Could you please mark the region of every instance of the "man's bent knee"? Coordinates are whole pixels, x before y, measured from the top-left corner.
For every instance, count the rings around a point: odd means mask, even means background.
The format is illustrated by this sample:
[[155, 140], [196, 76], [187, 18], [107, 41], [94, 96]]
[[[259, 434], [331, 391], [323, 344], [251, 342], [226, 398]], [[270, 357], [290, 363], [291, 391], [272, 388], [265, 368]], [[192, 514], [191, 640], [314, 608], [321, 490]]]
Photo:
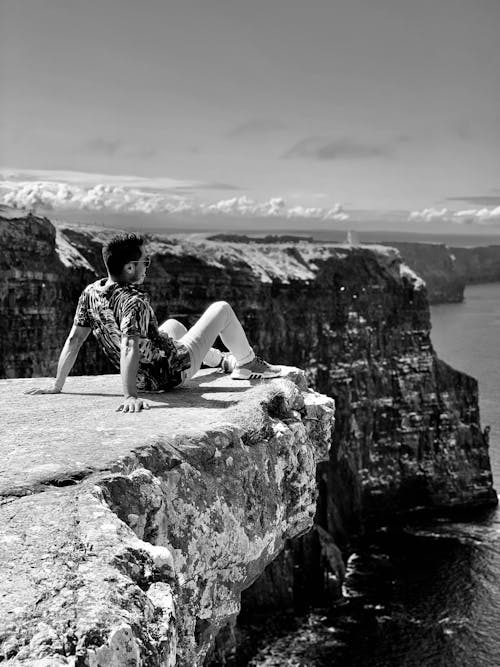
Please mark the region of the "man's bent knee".
[[221, 312], [228, 312], [232, 310], [232, 309], [229, 303], [225, 301], [218, 301], [211, 304], [210, 309], [212, 309]]
[[162, 323], [158, 330], [162, 333], [165, 333], [176, 340], [179, 340], [187, 331], [186, 327], [181, 323], [175, 319], [171, 318]]

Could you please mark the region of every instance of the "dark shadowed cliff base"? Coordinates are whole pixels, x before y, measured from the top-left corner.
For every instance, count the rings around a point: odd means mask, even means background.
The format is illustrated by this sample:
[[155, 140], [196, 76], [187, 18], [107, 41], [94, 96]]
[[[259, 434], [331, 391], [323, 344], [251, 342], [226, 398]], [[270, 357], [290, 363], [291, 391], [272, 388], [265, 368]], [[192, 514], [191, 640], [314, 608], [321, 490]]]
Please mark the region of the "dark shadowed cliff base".
[[[371, 528], [414, 511], [447, 512], [495, 505], [486, 438], [481, 429], [476, 381], [439, 360], [431, 345], [428, 299], [425, 284], [395, 250], [380, 246], [350, 247], [330, 244], [292, 243], [256, 244], [158, 237], [151, 239], [152, 262], [147, 285], [160, 321], [172, 314], [189, 326], [213, 300], [226, 300], [233, 305], [258, 352], [275, 361], [305, 369], [311, 386], [336, 400], [336, 425], [330, 445], [330, 459], [317, 467], [318, 502], [314, 530], [289, 544], [243, 596], [244, 613], [256, 613], [271, 607], [303, 609], [310, 604], [332, 604], [339, 598], [344, 556], [348, 554], [352, 543]], [[99, 252], [106, 233], [72, 228], [55, 228], [48, 220], [32, 217], [1, 222], [2, 267], [0, 374], [4, 377], [29, 377], [53, 374], [60, 348], [69, 329], [78, 296], [83, 286], [104, 274]], [[75, 374], [111, 372], [110, 366], [93, 344], [88, 343], [75, 370]], [[232, 633], [230, 625], [222, 631], [220, 644], [227, 650]]]

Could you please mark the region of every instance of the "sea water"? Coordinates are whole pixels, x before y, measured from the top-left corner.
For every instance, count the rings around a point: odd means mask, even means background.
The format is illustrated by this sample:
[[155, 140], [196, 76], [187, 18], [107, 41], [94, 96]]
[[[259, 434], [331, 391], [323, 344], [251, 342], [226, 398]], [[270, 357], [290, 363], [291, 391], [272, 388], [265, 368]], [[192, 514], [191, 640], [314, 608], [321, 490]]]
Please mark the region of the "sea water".
[[[462, 521], [437, 520], [404, 525], [397, 532], [381, 530], [370, 543], [353, 554], [348, 563], [344, 604], [333, 610], [317, 610], [306, 618], [297, 620], [245, 660], [244, 664], [258, 666], [327, 667], [500, 667], [500, 511], [494, 510], [475, 514]], [[431, 310], [433, 344], [440, 358], [478, 379], [482, 426], [491, 425], [490, 454], [496, 487], [500, 487], [500, 283], [467, 287], [464, 303], [435, 306]]]

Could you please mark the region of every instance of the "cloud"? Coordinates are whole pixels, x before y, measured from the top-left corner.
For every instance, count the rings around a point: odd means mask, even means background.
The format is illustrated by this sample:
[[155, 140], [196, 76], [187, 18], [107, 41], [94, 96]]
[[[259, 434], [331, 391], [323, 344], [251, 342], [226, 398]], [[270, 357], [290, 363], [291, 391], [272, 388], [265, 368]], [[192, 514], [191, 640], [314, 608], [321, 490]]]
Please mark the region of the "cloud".
[[301, 191], [295, 191], [289, 194], [289, 198], [297, 200], [303, 200], [304, 198], [311, 199], [318, 201], [328, 199], [329, 195], [323, 192], [313, 192], [306, 190]]
[[424, 222], [433, 222], [437, 221], [444, 222], [452, 221], [452, 212], [447, 208], [445, 207], [441, 209], [429, 208], [425, 208], [419, 211], [412, 211], [409, 215], [409, 221]]
[[326, 220], [343, 221], [349, 219], [349, 215], [345, 212], [340, 204], [335, 204], [334, 207], [327, 209], [319, 207], [313, 207], [295, 206], [289, 209], [288, 217], [310, 218]]
[[104, 183], [108, 185], [120, 188], [135, 188], [149, 192], [165, 193], [165, 191], [178, 192], [183, 191], [206, 190], [237, 191], [243, 189], [237, 185], [219, 182], [206, 182], [190, 180], [182, 180], [165, 177], [150, 178], [125, 175], [115, 175], [62, 170], [31, 170], [1, 169], [0, 174], [0, 182], [27, 182], [64, 183], [77, 186], [84, 190]]
[[239, 186], [225, 183], [213, 182], [215, 183], [208, 183], [198, 186], [198, 188], [202, 189], [226, 191], [238, 191], [243, 189]]
[[101, 183], [85, 188], [74, 184], [38, 181], [20, 182], [2, 181], [0, 187], [3, 191], [1, 198], [2, 203], [17, 208], [33, 209], [40, 208], [51, 211], [56, 210], [81, 210], [123, 212], [139, 212], [146, 213], [175, 212], [183, 210], [185, 199], [178, 195], [158, 193]]
[[290, 219], [295, 218], [304, 218], [325, 220], [342, 221], [348, 219], [349, 215], [345, 213], [340, 203], [331, 208], [327, 208], [296, 206], [289, 207], [283, 198], [279, 197], [273, 197], [264, 202], [258, 202], [245, 196], [242, 196], [220, 201], [212, 204], [201, 204], [201, 210], [205, 213], [221, 213], [231, 215], [235, 215], [253, 217], [278, 217]]
[[214, 203], [201, 205], [202, 210], [206, 213], [220, 213], [256, 217], [273, 217], [282, 215], [286, 213], [286, 205], [284, 199], [279, 197], [272, 198], [265, 202], [260, 203], [243, 195], [243, 196], [231, 198]]
[[63, 183], [74, 185], [83, 188], [87, 188], [104, 183], [110, 186], [156, 190], [175, 190], [201, 187], [205, 184], [192, 180], [182, 180], [165, 177], [150, 178], [119, 174], [115, 175], [64, 170], [22, 170], [5, 168], [0, 170], [0, 181]]
[[485, 206], [496, 206], [500, 205], [500, 195], [474, 195], [470, 196], [448, 197], [445, 201], [457, 201], [466, 203], [474, 205]]
[[[5, 180], [0, 182], [0, 203], [12, 207], [20, 209], [56, 211], [73, 210], [102, 211], [117, 213], [212, 215], [294, 218], [299, 217], [338, 221], [346, 220], [349, 216], [338, 203], [332, 208], [310, 208], [299, 206], [289, 207], [282, 197], [273, 197], [266, 201], [259, 202], [245, 196], [235, 197], [214, 202], [199, 202], [192, 198], [167, 190], [161, 192], [110, 183], [92, 183], [86, 186], [70, 182], [44, 181], [25, 181]], [[128, 176], [127, 182], [137, 183], [137, 179]], [[143, 179], [149, 183], [151, 179]]]
[[500, 206], [490, 209], [484, 207], [480, 209], [459, 210], [455, 215], [458, 220], [466, 223], [468, 222], [472, 222], [480, 224], [493, 224], [500, 223]]
[[125, 158], [130, 157], [147, 159], [152, 157], [157, 154], [157, 150], [152, 147], [137, 145], [117, 139], [110, 139], [97, 137], [87, 142], [83, 145], [83, 149], [88, 152], [95, 154], [103, 155], [107, 157], [112, 157], [117, 156]]
[[270, 118], [266, 119], [253, 119], [238, 125], [231, 130], [227, 135], [229, 138], [254, 138], [270, 134], [284, 129], [285, 125], [282, 121], [275, 119]]
[[365, 143], [350, 139], [344, 139], [332, 140], [322, 137], [312, 136], [301, 140], [284, 153], [281, 157], [286, 159], [295, 158], [304, 158], [320, 160], [359, 159], [379, 157], [387, 157], [391, 154], [388, 146]]
[[113, 156], [117, 154], [122, 147], [122, 142], [115, 140], [109, 140], [101, 138], [96, 138], [84, 144], [84, 148], [89, 151], [94, 153], [103, 154], [107, 156]]
[[409, 220], [416, 222], [450, 222], [458, 224], [493, 224], [500, 223], [500, 206], [490, 209], [485, 207], [478, 209], [477, 208], [454, 211], [445, 207], [441, 209], [429, 208], [425, 208], [420, 211], [414, 211], [410, 213]]

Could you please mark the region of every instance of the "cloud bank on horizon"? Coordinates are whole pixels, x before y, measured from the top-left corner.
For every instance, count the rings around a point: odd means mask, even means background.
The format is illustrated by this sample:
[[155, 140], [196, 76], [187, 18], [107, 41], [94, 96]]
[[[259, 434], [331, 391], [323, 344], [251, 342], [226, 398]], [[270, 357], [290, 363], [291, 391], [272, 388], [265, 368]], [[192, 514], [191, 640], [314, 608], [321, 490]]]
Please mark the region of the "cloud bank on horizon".
[[492, 225], [500, 223], [500, 205], [490, 209], [486, 207], [465, 209], [454, 211], [444, 207], [440, 209], [434, 208], [425, 208], [419, 211], [412, 211], [409, 216], [409, 221], [430, 223], [435, 222], [449, 222], [461, 224], [473, 224]]
[[[183, 214], [190, 217], [215, 215], [243, 217], [296, 219], [343, 222], [352, 217], [339, 202], [330, 207], [308, 206], [297, 203], [289, 205], [282, 196], [274, 196], [261, 202], [244, 195], [210, 201], [200, 200], [200, 194], [212, 189], [219, 189], [218, 184], [162, 177], [144, 177], [57, 170], [25, 170], [5, 169], [0, 172], [0, 204], [16, 209], [52, 211], [82, 211], [125, 214], [138, 213], [147, 215], [162, 214]], [[451, 223], [463, 225], [497, 225], [500, 221], [500, 205], [490, 207], [482, 206], [454, 210], [447, 207], [439, 208], [429, 207], [408, 212], [407, 220], [411, 223]], [[483, 198], [470, 196], [460, 201], [481, 202]], [[221, 184], [220, 189], [235, 190], [237, 186], [226, 186]], [[497, 198], [491, 196], [491, 204], [497, 204]]]
[[[298, 205], [289, 206], [282, 197], [272, 197], [266, 201], [256, 201], [244, 195], [216, 201], [198, 201], [194, 195], [197, 191], [214, 187], [209, 184], [165, 178], [148, 178], [125, 175], [88, 174], [83, 172], [42, 171], [26, 170], [22, 171], [4, 170], [0, 175], [0, 203], [15, 208], [32, 210], [38, 208], [50, 211], [79, 210], [123, 213], [209, 215], [213, 214], [250, 217], [270, 217], [299, 218], [344, 221], [350, 218], [339, 202], [330, 208]], [[191, 196], [184, 194], [187, 189]]]

